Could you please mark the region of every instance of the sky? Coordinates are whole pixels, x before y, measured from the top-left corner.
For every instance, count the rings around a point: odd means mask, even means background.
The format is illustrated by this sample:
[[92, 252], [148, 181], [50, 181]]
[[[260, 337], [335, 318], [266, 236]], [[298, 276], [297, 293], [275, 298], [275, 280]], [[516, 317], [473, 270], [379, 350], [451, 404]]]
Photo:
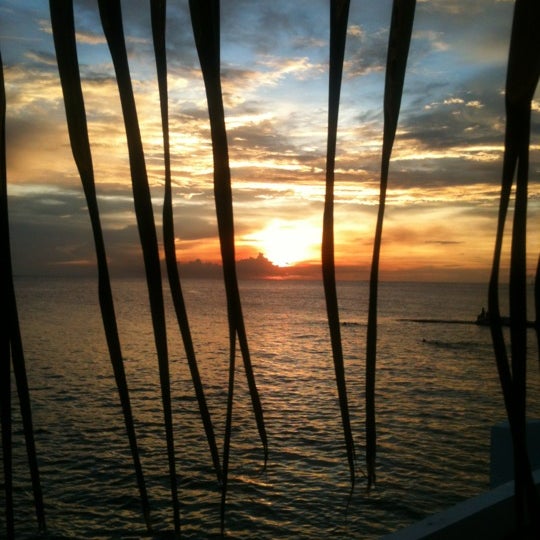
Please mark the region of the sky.
[[[487, 281], [493, 253], [502, 165], [504, 129], [504, 89], [513, 2], [502, 0], [437, 0], [418, 1], [396, 140], [391, 162], [381, 257], [382, 280]], [[288, 277], [320, 277], [320, 245], [324, 196], [328, 86], [329, 0], [270, 1], [224, 0], [221, 7], [222, 79], [233, 191], [237, 258], [245, 267]], [[93, 274], [96, 266], [89, 220], [81, 185], [70, 148], [46, 1], [0, 0], [0, 42], [7, 97], [7, 168], [10, 226], [14, 272], [18, 275]], [[365, 279], [369, 276], [378, 199], [382, 139], [384, 78], [391, 0], [351, 1], [340, 109], [335, 182], [335, 259], [342, 279]], [[186, 0], [168, 2], [167, 49], [174, 208], [177, 258], [186, 271], [212, 267], [220, 262], [212, 181], [212, 158], [206, 101]], [[113, 68], [94, 0], [74, 1], [78, 49], [101, 216], [112, 276], [132, 275], [142, 268], [135, 220], [125, 134]], [[148, 1], [130, 0], [122, 3], [129, 58], [158, 232], [160, 239], [164, 175], [162, 136]], [[528, 275], [533, 275], [540, 250], [540, 93], [537, 89], [533, 105], [529, 199]], [[510, 244], [505, 241], [505, 266]]]

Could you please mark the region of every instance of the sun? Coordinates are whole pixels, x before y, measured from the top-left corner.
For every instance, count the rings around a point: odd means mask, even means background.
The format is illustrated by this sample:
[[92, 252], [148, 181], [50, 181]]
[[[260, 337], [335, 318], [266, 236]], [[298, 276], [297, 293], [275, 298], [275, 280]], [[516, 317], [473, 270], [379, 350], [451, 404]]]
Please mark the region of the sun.
[[270, 222], [266, 227], [250, 237], [267, 259], [275, 265], [282, 267], [290, 266], [319, 257], [320, 253], [321, 231], [308, 221], [300, 220], [295, 221], [276, 219]]

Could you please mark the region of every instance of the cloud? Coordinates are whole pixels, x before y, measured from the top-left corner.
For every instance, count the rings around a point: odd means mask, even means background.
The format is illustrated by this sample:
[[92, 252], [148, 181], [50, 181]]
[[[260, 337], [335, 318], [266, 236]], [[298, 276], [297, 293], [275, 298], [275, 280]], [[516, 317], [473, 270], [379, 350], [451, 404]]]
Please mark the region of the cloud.
[[424, 242], [428, 244], [447, 245], [462, 244], [462, 242], [455, 241], [441, 240], [427, 240]]
[[[512, 3], [450, 1], [418, 2], [399, 125], [391, 163], [385, 229], [386, 269], [391, 262], [405, 269], [409, 244], [415, 248], [410, 263], [427, 270], [447, 256], [456, 267], [459, 253], [478, 265], [476, 257], [490, 250], [499, 191], [504, 135], [504, 81]], [[293, 219], [300, 216], [320, 225], [324, 195], [328, 73], [328, 2], [256, 2], [232, 0], [222, 4], [222, 75], [231, 164], [235, 215], [240, 258], [257, 258], [256, 248], [241, 241], [273, 219]], [[2, 47], [8, 96], [8, 171], [18, 257], [31, 265], [31, 255], [22, 256], [29, 244], [45, 265], [48, 252], [51, 260], [68, 267], [92, 260], [85, 204], [69, 144], [46, 4], [39, 11], [8, 0], [3, 5]], [[335, 196], [339, 258], [343, 265], [368, 266], [378, 197], [382, 137], [384, 72], [391, 2], [351, 4], [339, 125]], [[212, 182], [212, 154], [206, 99], [192, 34], [187, 0], [168, 4], [167, 44], [171, 140], [177, 249], [181, 260], [219, 261]], [[76, 0], [75, 7], [78, 47], [100, 209], [115, 268], [140, 265], [124, 130], [117, 87], [95, 0]], [[163, 197], [163, 148], [148, 5], [146, 1], [123, 2], [125, 30], [158, 231]], [[540, 186], [534, 172], [539, 169], [540, 151], [533, 135], [531, 151], [530, 215], [533, 223], [538, 215]], [[532, 134], [539, 130], [538, 97], [533, 105]], [[31, 226], [40, 227], [38, 247], [29, 233]]]
[[386, 64], [386, 57], [388, 37], [388, 29], [382, 29], [372, 34], [365, 33], [359, 26], [353, 26], [348, 36], [347, 52], [344, 67], [344, 76], [350, 78], [356, 78], [374, 72], [383, 72]]

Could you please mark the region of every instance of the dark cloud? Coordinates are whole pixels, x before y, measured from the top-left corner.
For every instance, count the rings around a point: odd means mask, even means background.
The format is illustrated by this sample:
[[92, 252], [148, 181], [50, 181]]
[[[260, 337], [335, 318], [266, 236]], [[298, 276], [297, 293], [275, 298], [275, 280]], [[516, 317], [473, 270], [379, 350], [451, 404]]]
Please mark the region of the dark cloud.
[[400, 116], [400, 128], [406, 132], [406, 136], [416, 139], [435, 149], [464, 144], [500, 144], [502, 139], [504, 124], [504, 98], [501, 93], [501, 86], [505, 76], [500, 72], [498, 77], [491, 76], [486, 78], [494, 83], [479, 91], [474, 90], [478, 79], [467, 81], [460, 86], [444, 93], [439, 92], [437, 100], [415, 100], [414, 104], [405, 109]]
[[188, 206], [175, 209], [175, 236], [182, 241], [186, 241], [210, 239], [215, 239], [217, 232], [217, 227], [211, 211], [206, 210], [204, 216], [198, 215], [197, 209], [192, 209]]
[[254, 154], [265, 155], [283, 155], [293, 150], [291, 143], [284, 129], [269, 120], [262, 120], [264, 121], [250, 123], [229, 129], [228, 133], [232, 148], [237, 148]]
[[427, 240], [423, 243], [429, 244], [444, 245], [449, 245], [462, 244], [463, 242], [454, 241], [444, 240]]
[[386, 64], [386, 57], [388, 37], [388, 30], [381, 30], [373, 34], [367, 34], [360, 29], [354, 32], [349, 31], [345, 69], [345, 76], [349, 78], [356, 78], [371, 72], [383, 72]]
[[40, 192], [26, 193], [22, 195], [14, 195], [10, 196], [9, 203], [10, 217], [16, 222], [25, 220], [41, 226], [52, 217], [59, 223], [62, 219], [70, 218], [70, 222], [75, 226], [86, 226], [87, 221], [86, 204], [82, 191], [63, 192], [56, 189], [47, 190], [47, 186], [41, 186]]
[[43, 193], [40, 195], [10, 198], [10, 232], [12, 236], [11, 247], [14, 273], [21, 275], [38, 275], [42, 273], [56, 273], [59, 267], [77, 261], [85, 266], [94, 259], [93, 243], [83, 200], [77, 195], [63, 195], [56, 193]]
[[321, 17], [321, 13], [329, 13], [327, 3], [321, 0], [316, 0], [309, 3], [309, 10], [303, 2], [291, 2], [277, 3], [273, 2], [255, 3], [248, 0], [235, 0], [222, 4], [222, 21], [224, 42], [235, 43], [239, 47], [253, 48], [256, 53], [264, 55], [270, 54], [275, 55], [291, 54], [296, 54], [306, 50], [306, 44], [313, 44], [313, 36], [319, 35], [326, 43], [328, 30], [328, 21], [327, 17]]

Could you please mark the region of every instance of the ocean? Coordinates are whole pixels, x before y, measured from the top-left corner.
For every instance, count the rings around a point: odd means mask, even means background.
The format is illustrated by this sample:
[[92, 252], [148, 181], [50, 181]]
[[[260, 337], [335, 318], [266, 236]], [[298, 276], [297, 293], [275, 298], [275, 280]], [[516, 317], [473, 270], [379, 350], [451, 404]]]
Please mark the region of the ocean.
[[[366, 282], [343, 282], [338, 284], [347, 381], [357, 458], [358, 482], [349, 502], [350, 484], [321, 282], [311, 281], [241, 281], [240, 290], [254, 370], [261, 397], [269, 440], [269, 458], [266, 470], [240, 358], [237, 364], [229, 485], [226, 512], [226, 537], [244, 539], [378, 538], [489, 488], [490, 428], [506, 418], [488, 328], [470, 324], [424, 323], [404, 319], [474, 320], [486, 302], [486, 284], [384, 283], [380, 285], [378, 345], [377, 398], [378, 451], [376, 487], [367, 493], [364, 472], [364, 373], [368, 290]], [[140, 538], [145, 534], [136, 481], [98, 307], [96, 281], [82, 279], [18, 278], [15, 285], [28, 374], [48, 530], [42, 538]], [[167, 531], [173, 528], [158, 370], [144, 280], [116, 280], [112, 282], [119, 328], [141, 455], [156, 530]], [[170, 296], [166, 287], [167, 318], [182, 537], [198, 539], [220, 536], [220, 496]], [[222, 282], [211, 280], [186, 280], [182, 282], [197, 357], [221, 453], [224, 431], [228, 370], [228, 345], [225, 300]], [[16, 524], [17, 538], [32, 538], [37, 531], [17, 398], [14, 391], [14, 444]], [[540, 376], [533, 330], [529, 332], [529, 418], [540, 418]], [[6, 527], [1, 515], [0, 531]]]

